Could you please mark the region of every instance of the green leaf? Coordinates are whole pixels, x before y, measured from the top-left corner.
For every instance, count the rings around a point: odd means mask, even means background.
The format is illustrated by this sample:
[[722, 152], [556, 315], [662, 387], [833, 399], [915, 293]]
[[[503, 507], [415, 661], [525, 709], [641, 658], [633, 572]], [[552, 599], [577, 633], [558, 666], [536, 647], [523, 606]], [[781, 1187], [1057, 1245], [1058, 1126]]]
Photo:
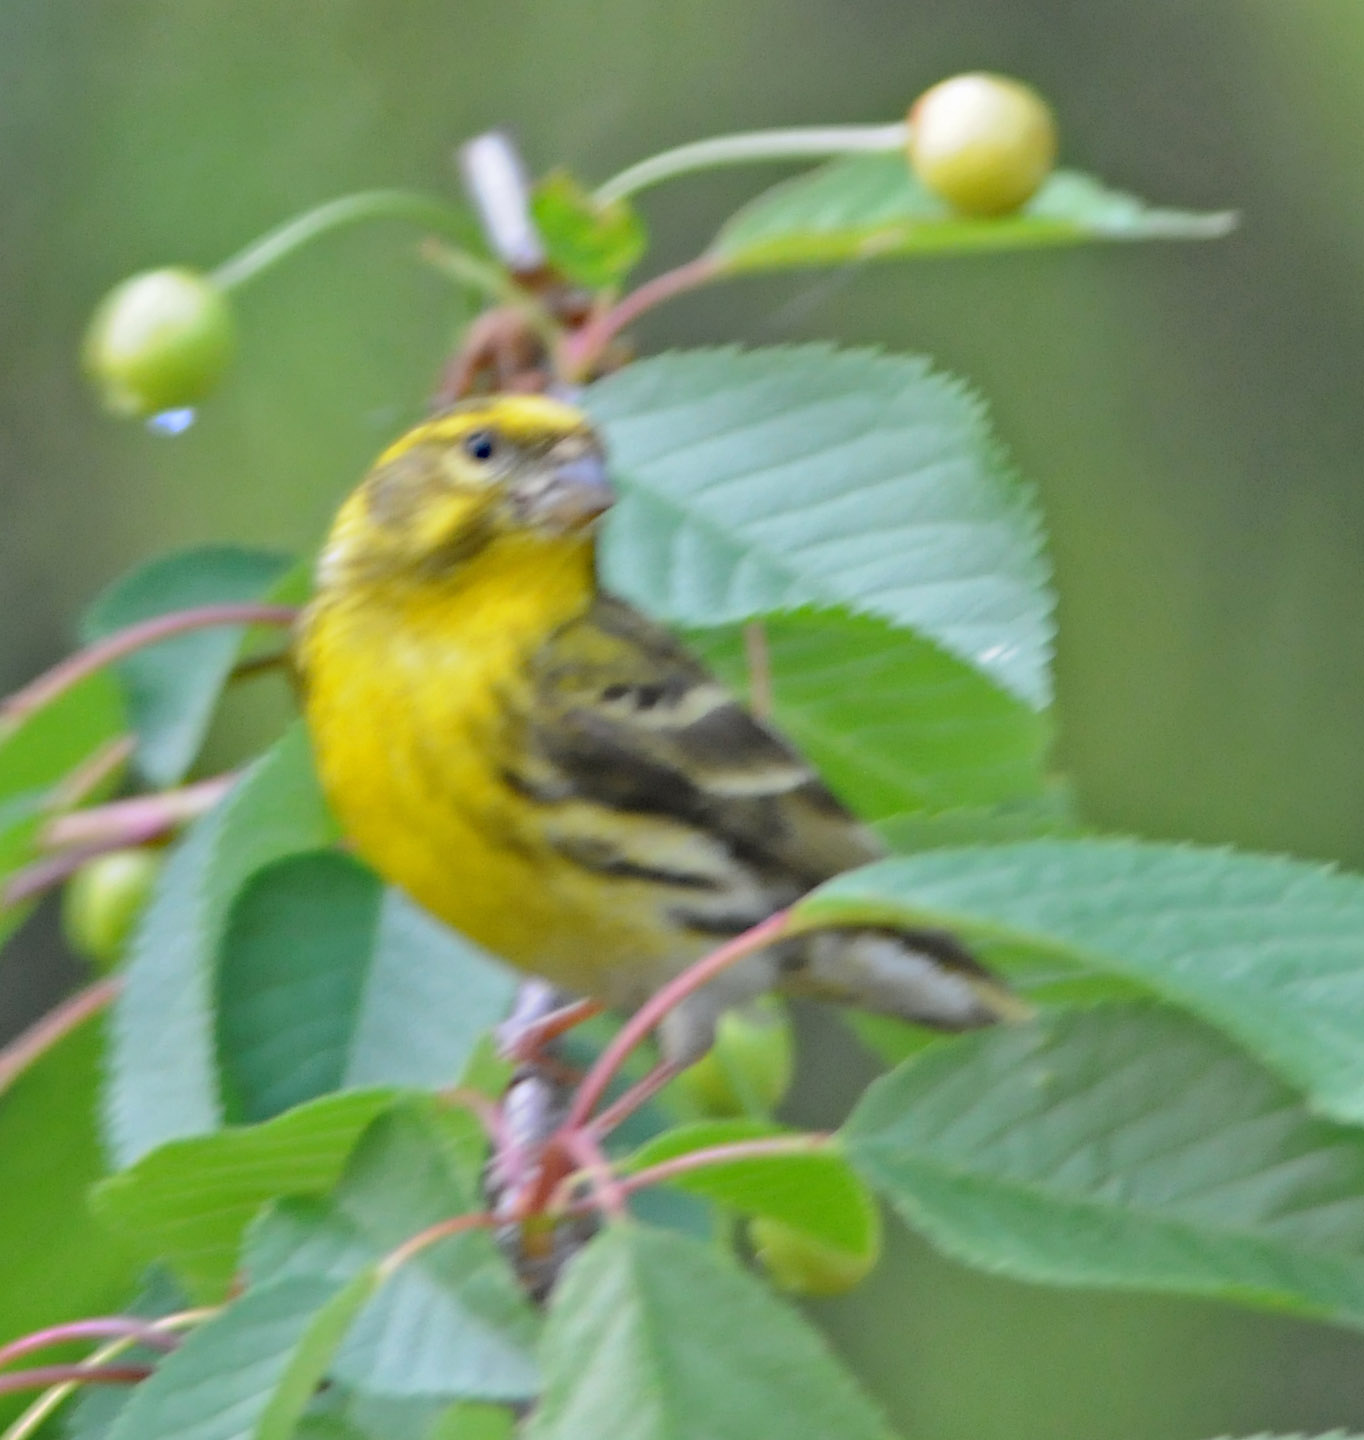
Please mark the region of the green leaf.
[[889, 815], [875, 821], [874, 827], [890, 850], [913, 854], [925, 850], [1001, 844], [1039, 838], [1076, 837], [1083, 831], [1073, 812], [1068, 795], [1052, 781], [1041, 796], [985, 806], [962, 806], [938, 812], [910, 811]]
[[869, 1087], [841, 1132], [848, 1159], [909, 1221], [948, 1253], [982, 1268], [1044, 1283], [1184, 1292], [1285, 1309], [1364, 1327], [1364, 1133], [1312, 1117], [1289, 1088], [1222, 1038], [1184, 1015], [1152, 1006], [1109, 1005], [940, 1043]]
[[518, 1425], [513, 1412], [504, 1407], [464, 1402], [450, 1408], [427, 1434], [424, 1440], [513, 1440]]
[[808, 604], [849, 606], [919, 632], [1039, 709], [1048, 700], [1052, 602], [1034, 503], [1001, 454], [978, 401], [956, 381], [933, 373], [924, 359], [815, 345], [771, 350], [700, 350], [643, 360], [588, 388], [583, 401], [607, 437], [622, 497], [608, 518], [602, 569], [607, 586], [668, 622], [695, 627], [714, 626]]
[[504, 1017], [516, 985], [508, 972], [347, 856], [323, 852], [288, 857], [259, 871], [239, 893], [229, 916], [220, 953], [218, 1036], [226, 1082], [241, 1119], [259, 1120], [331, 1090], [383, 1083], [436, 1086], [452, 1084], [482, 1033]]
[[111, 1440], [288, 1440], [348, 1325], [378, 1282], [372, 1269], [343, 1282], [312, 1275], [290, 1276], [250, 1289], [190, 1334], [134, 1392], [110, 1432]]
[[[0, 803], [0, 898], [4, 895], [5, 886], [13, 875], [37, 857], [37, 843], [45, 821], [49, 816], [47, 794], [39, 793], [13, 796]], [[11, 905], [0, 903], [0, 944], [26, 919], [34, 903], [31, 899], [18, 901]]]
[[648, 248], [644, 225], [631, 204], [622, 198], [602, 205], [565, 170], [555, 170], [536, 183], [531, 194], [531, 213], [554, 266], [568, 279], [591, 289], [601, 289], [620, 283]]
[[[1004, 804], [1044, 793], [1048, 727], [1041, 716], [978, 671], [931, 643], [874, 618], [843, 613], [805, 611], [762, 621], [772, 675], [773, 717], [845, 803], [865, 819], [875, 820], [904, 811]], [[693, 645], [733, 688], [742, 690], [747, 669], [743, 631], [733, 629], [696, 636]]]
[[[505, 1400], [528, 1398], [538, 1386], [531, 1352], [538, 1326], [536, 1318], [486, 1231], [472, 1230], [441, 1239], [410, 1259], [392, 1275], [356, 1321], [331, 1370], [335, 1378], [365, 1393], [381, 1396]], [[481, 1208], [448, 1134], [454, 1115], [439, 1118], [433, 1109], [414, 1104], [380, 1117], [361, 1139], [334, 1194], [327, 1200], [285, 1200], [268, 1213], [248, 1237], [246, 1265], [252, 1275], [319, 1274], [335, 1279], [356, 1274], [432, 1224]]]
[[1313, 1108], [1349, 1122], [1364, 1121], [1364, 879], [1300, 862], [1205, 849], [1115, 841], [1035, 841], [979, 850], [945, 850], [889, 860], [837, 877], [800, 902], [796, 912], [802, 925], [883, 924], [948, 928], [988, 958], [1007, 946], [1042, 965], [1078, 966], [1140, 986], [1218, 1026], [1308, 1093]]
[[105, 1098], [106, 1128], [115, 1162], [124, 1167], [165, 1141], [213, 1131], [223, 1122], [215, 1052], [213, 989], [215, 960], [233, 898], [252, 874], [283, 855], [317, 848], [334, 840], [335, 828], [316, 783], [306, 733], [300, 723], [249, 769], [223, 801], [193, 826], [171, 855], [135, 933], [112, 1028], [112, 1051]]
[[959, 214], [915, 179], [903, 153], [897, 152], [850, 156], [773, 187], [735, 214], [720, 230], [708, 252], [724, 273], [831, 264], [916, 255], [1020, 249], [1095, 241], [1186, 240], [1226, 236], [1236, 223], [1234, 214], [1155, 209], [1130, 196], [1110, 190], [1092, 177], [1073, 171], [1056, 171], [1021, 211], [1004, 217], [973, 218]]
[[0, 801], [49, 789], [111, 740], [125, 732], [127, 724], [117, 686], [106, 672], [93, 673], [46, 705], [16, 721], [0, 720]]
[[[880, 1246], [880, 1217], [874, 1200], [838, 1149], [830, 1145], [803, 1153], [773, 1155], [722, 1162], [676, 1176], [667, 1183], [745, 1214], [768, 1216], [807, 1233], [836, 1250], [860, 1256], [875, 1254]], [[666, 1131], [629, 1156], [627, 1171], [631, 1173], [697, 1150], [796, 1132], [760, 1121], [740, 1118], [688, 1124]]]
[[[110, 1237], [88, 1210], [87, 1192], [102, 1170], [94, 1119], [95, 1097], [101, 1045], [101, 1023], [94, 1018], [73, 1031], [19, 1077], [0, 1098], [0, 1155], [4, 1155], [4, 1185], [0, 1187], [0, 1234], [3, 1238], [3, 1283], [0, 1287], [0, 1341], [55, 1324], [117, 1309], [135, 1283], [138, 1267], [137, 1251], [121, 1237]], [[0, 1397], [0, 1425], [31, 1401], [31, 1396]]]
[[[123, 685], [138, 742], [137, 765], [153, 786], [166, 787], [181, 779], [198, 753], [221, 691], [241, 649], [246, 627], [225, 626], [191, 632], [143, 649], [119, 662], [115, 669]], [[88, 644], [139, 622], [178, 610], [218, 604], [262, 601], [291, 569], [292, 558], [274, 553], [231, 546], [207, 546], [163, 556], [119, 580], [95, 601], [82, 623], [82, 637]]]
[[257, 1126], [226, 1129], [212, 1135], [172, 1141], [96, 1187], [93, 1204], [97, 1215], [125, 1241], [169, 1263], [197, 1301], [219, 1300], [233, 1279], [241, 1235], [265, 1202], [283, 1195], [321, 1194], [337, 1183], [349, 1154], [362, 1131], [397, 1098], [390, 1088], [328, 1096]]
[[813, 1331], [755, 1280], [704, 1243], [677, 1234], [628, 1223], [610, 1227], [573, 1260], [553, 1294], [542, 1350], [546, 1390], [526, 1429], [527, 1440], [597, 1440], [603, 1436], [649, 1440], [885, 1440], [890, 1434], [883, 1420]]

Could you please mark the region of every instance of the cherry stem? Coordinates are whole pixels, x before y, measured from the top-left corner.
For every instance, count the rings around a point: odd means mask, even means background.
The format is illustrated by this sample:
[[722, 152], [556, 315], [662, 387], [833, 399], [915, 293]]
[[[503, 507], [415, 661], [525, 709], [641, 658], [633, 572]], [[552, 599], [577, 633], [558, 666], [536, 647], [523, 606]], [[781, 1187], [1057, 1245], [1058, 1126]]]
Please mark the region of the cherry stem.
[[906, 146], [909, 131], [904, 121], [889, 124], [794, 127], [722, 135], [690, 143], [656, 154], [624, 170], [600, 186], [593, 197], [599, 205], [606, 205], [678, 176], [732, 165], [827, 158], [854, 153], [895, 151]]
[[628, 1057], [662, 1019], [682, 1001], [741, 960], [781, 938], [789, 919], [789, 911], [782, 910], [728, 942], [678, 975], [656, 993], [629, 1019], [596, 1060], [576, 1092], [565, 1125], [566, 1129], [580, 1128], [586, 1123]]
[[330, 232], [377, 220], [394, 220], [408, 223], [458, 242], [467, 242], [474, 230], [465, 212], [442, 200], [419, 193], [394, 190], [372, 190], [339, 197], [291, 219], [252, 242], [213, 270], [211, 279], [224, 290], [240, 287]]
[[119, 847], [153, 838], [207, 812], [225, 795], [239, 777], [234, 773], [227, 773], [180, 788], [118, 801], [54, 818], [44, 830], [43, 843], [53, 849], [74, 845], [108, 845]]
[[379, 1264], [378, 1271], [381, 1280], [385, 1280], [403, 1265], [430, 1246], [448, 1237], [473, 1230], [491, 1228], [500, 1223], [496, 1217], [487, 1212], [477, 1212], [457, 1216], [438, 1222], [417, 1233], [387, 1254]]
[[23, 1073], [83, 1023], [106, 1008], [118, 993], [119, 981], [115, 976], [95, 983], [77, 992], [36, 1021], [0, 1051], [0, 1096], [4, 1093]]
[[154, 1328], [150, 1322], [126, 1316], [108, 1316], [66, 1323], [28, 1334], [0, 1348], [0, 1368], [28, 1354], [59, 1344], [86, 1339], [103, 1339], [117, 1337], [127, 1337], [153, 1348], [170, 1351], [180, 1343], [174, 1335]]
[[[119, 845], [102, 842], [73, 847], [57, 855], [34, 862], [16, 871], [0, 889], [0, 911], [31, 900], [62, 883], [87, 863]], [[136, 836], [124, 842], [134, 844], [147, 837]]]
[[680, 1176], [700, 1170], [739, 1161], [816, 1153], [830, 1146], [834, 1137], [828, 1132], [811, 1132], [798, 1135], [782, 1135], [701, 1148], [618, 1178], [619, 1188], [627, 1195], [654, 1185], [666, 1183]]
[[142, 1381], [153, 1373], [150, 1367], [143, 1365], [111, 1366], [86, 1366], [79, 1363], [71, 1363], [36, 1367], [0, 1376], [0, 1395], [34, 1389], [41, 1389], [70, 1382], [80, 1384], [132, 1384]]
[[16, 723], [55, 700], [92, 674], [137, 651], [173, 637], [201, 629], [232, 625], [291, 625], [297, 617], [297, 608], [257, 603], [212, 605], [168, 613], [126, 628], [67, 658], [0, 704], [0, 722]]
[[586, 378], [612, 339], [650, 309], [674, 297], [723, 277], [724, 269], [715, 257], [703, 255], [648, 280], [609, 308], [589, 319], [587, 323], [563, 342], [560, 353], [561, 364], [569, 380], [580, 380]]
[[[3, 1433], [0, 1440], [30, 1440], [65, 1399], [95, 1370], [119, 1356], [143, 1337], [130, 1335], [121, 1335], [102, 1346], [47, 1388]], [[154, 1334], [166, 1331], [187, 1329], [218, 1313], [219, 1307], [210, 1306], [178, 1312], [153, 1320], [137, 1323]]]
[[673, 1079], [680, 1073], [681, 1067], [671, 1062], [664, 1061], [658, 1064], [614, 1101], [591, 1122], [590, 1133], [598, 1137], [608, 1134], [651, 1100]]
[[62, 780], [53, 790], [50, 803], [54, 810], [63, 810], [77, 806], [99, 787], [116, 776], [135, 751], [136, 743], [132, 736], [122, 734], [101, 745]]
[[616, 1178], [613, 1168], [594, 1135], [586, 1129], [574, 1129], [566, 1131], [562, 1143], [564, 1148], [581, 1169], [563, 1183], [581, 1183], [585, 1181], [591, 1185], [595, 1204], [613, 1219], [623, 1219], [627, 1213], [625, 1193]]

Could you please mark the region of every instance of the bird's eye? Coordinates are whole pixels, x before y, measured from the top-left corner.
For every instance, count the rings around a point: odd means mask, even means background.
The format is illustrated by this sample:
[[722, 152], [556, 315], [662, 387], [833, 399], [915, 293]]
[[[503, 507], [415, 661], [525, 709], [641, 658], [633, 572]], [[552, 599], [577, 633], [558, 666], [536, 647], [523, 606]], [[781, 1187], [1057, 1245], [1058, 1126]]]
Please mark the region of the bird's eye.
[[484, 429], [472, 432], [463, 440], [463, 448], [468, 456], [477, 462], [485, 463], [492, 459], [497, 449], [497, 441], [493, 431]]

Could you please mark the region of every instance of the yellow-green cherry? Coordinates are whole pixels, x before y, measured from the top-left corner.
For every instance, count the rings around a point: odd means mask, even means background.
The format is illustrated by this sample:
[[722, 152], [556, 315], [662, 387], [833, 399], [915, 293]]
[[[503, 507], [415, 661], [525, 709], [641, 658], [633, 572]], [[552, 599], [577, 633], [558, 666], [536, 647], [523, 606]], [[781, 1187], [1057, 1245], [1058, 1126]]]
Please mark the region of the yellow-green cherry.
[[1030, 87], [1012, 78], [986, 73], [969, 73], [946, 79], [923, 93], [909, 110], [908, 154], [911, 166], [922, 183], [960, 213], [971, 216], [997, 216], [1015, 211], [1032, 197], [1049, 174], [1056, 160], [1057, 139], [1054, 117], [1046, 102]]
[[214, 389], [230, 362], [235, 345], [235, 322], [226, 293], [208, 277], [191, 269], [170, 268], [140, 273], [120, 283], [100, 302], [86, 332], [82, 354], [85, 369], [97, 387], [107, 408], [117, 414], [141, 417], [195, 405]]

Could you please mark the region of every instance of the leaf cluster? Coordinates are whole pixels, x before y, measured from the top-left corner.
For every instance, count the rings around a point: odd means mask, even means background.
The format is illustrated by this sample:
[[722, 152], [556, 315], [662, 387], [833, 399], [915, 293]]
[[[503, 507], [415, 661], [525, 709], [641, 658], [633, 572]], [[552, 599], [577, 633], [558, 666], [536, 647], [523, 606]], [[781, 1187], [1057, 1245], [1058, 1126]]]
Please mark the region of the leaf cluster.
[[[754, 1272], [734, 1220], [759, 1216], [859, 1265], [876, 1257], [881, 1202], [961, 1262], [1040, 1283], [1190, 1293], [1364, 1325], [1364, 880], [1297, 862], [1086, 835], [1049, 763], [1053, 602], [1037, 509], [969, 390], [921, 358], [813, 346], [767, 350], [706, 349], [642, 360], [588, 384], [581, 401], [605, 436], [621, 498], [602, 538], [604, 583], [681, 630], [731, 686], [752, 689], [848, 804], [880, 828], [892, 856], [827, 884], [794, 907], [790, 925], [946, 928], [1004, 973], [1037, 1008], [1031, 1021], [931, 1044], [890, 1021], [859, 1026], [889, 1067], [832, 1137], [800, 1137], [765, 1116], [697, 1121], [668, 1092], [605, 1142], [604, 1165], [568, 1176], [558, 1220], [606, 1211], [540, 1309], [524, 1294], [486, 1208], [487, 1120], [508, 1079], [487, 1042], [516, 988], [499, 962], [447, 931], [339, 847], [298, 722], [211, 792], [183, 788], [231, 678], [271, 652], [270, 609], [304, 598], [307, 564], [262, 551], [214, 546], [154, 561], [96, 601], [82, 631], [95, 647], [169, 615], [221, 607], [236, 623], [184, 628], [11, 706], [0, 721], [0, 928], [20, 921], [69, 837], [133, 822], [173, 847], [128, 952], [104, 1046], [90, 1021], [18, 1077], [0, 1105], [0, 1147], [71, 1158], [42, 1201], [85, 1266], [49, 1316], [0, 1303], [7, 1329], [110, 1303], [146, 1263], [164, 1277], [156, 1309], [188, 1332], [133, 1390], [92, 1393], [68, 1413], [70, 1434], [111, 1439], [497, 1440], [889, 1437], [887, 1422], [805, 1321]], [[1219, 234], [1225, 220], [1148, 209], [1078, 174], [1058, 173], [1017, 216], [985, 221], [953, 216], [914, 183], [898, 155], [845, 158], [768, 191], [724, 225], [702, 259], [708, 280], [748, 271], [972, 249]], [[535, 191], [533, 213], [554, 266], [610, 300], [647, 245], [640, 217], [556, 174]], [[30, 1234], [36, 1202], [21, 1184], [0, 1195], [0, 1229]], [[99, 1168], [88, 1111], [97, 1051], [107, 1175], [85, 1196]], [[108, 800], [129, 776], [138, 800]]]

